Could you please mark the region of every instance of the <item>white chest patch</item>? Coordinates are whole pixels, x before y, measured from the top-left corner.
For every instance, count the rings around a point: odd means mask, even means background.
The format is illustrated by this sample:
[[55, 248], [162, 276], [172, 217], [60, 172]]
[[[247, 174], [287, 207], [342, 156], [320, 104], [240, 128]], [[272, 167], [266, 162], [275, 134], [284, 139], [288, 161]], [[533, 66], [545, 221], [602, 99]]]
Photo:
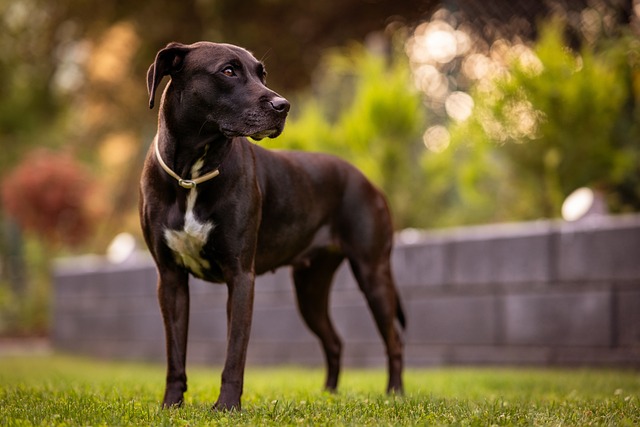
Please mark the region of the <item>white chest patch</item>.
[[[165, 241], [174, 254], [175, 260], [188, 269], [197, 277], [203, 277], [203, 271], [210, 269], [210, 263], [202, 257], [202, 250], [215, 226], [212, 222], [201, 222], [195, 217], [194, 210], [197, 197], [197, 187], [190, 189], [187, 199], [183, 230], [164, 229], [164, 233]], [[196, 177], [198, 172], [202, 166], [202, 159], [192, 166], [192, 179]]]

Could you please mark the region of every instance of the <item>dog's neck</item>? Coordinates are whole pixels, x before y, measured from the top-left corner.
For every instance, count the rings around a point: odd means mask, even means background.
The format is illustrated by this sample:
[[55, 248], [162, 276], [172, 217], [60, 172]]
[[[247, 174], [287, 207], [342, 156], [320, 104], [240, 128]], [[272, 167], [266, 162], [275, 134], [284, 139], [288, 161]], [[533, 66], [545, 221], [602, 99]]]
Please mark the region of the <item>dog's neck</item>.
[[[192, 179], [193, 166], [197, 163], [202, 161], [202, 166], [199, 171], [200, 176], [220, 167], [232, 148], [232, 139], [228, 138], [221, 134], [215, 125], [204, 120], [197, 126], [194, 121], [187, 130], [182, 124], [180, 129], [174, 129], [168, 124], [178, 122], [168, 118], [172, 110], [169, 106], [160, 109], [158, 124], [158, 149], [165, 163], [180, 176], [186, 179]], [[179, 139], [176, 135], [180, 135]]]

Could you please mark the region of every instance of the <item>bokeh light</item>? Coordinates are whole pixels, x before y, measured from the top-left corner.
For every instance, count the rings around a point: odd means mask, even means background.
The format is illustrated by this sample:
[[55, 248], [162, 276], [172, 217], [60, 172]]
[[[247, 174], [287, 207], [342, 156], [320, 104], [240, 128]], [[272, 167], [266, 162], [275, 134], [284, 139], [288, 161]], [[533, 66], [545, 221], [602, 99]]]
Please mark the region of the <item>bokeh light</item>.
[[426, 148], [433, 152], [438, 153], [443, 151], [449, 146], [450, 142], [450, 136], [449, 132], [446, 127], [440, 125], [436, 125], [427, 129], [423, 135], [423, 142]]

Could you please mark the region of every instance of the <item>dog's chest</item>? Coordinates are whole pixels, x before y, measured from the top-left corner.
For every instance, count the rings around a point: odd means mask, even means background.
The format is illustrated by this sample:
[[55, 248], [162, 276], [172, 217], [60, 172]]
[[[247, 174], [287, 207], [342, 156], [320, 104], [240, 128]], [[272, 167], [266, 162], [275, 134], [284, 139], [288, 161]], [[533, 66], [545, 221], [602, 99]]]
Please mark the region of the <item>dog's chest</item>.
[[[210, 237], [211, 233], [215, 226], [214, 222], [206, 221], [202, 221], [197, 218], [194, 211], [197, 199], [197, 187], [190, 189], [187, 198], [183, 229], [176, 229], [166, 228], [164, 231], [164, 236], [167, 246], [172, 250], [176, 262], [186, 268], [197, 277], [203, 278], [205, 272], [210, 270], [210, 262], [203, 257], [203, 249]], [[192, 168], [195, 171], [199, 170], [199, 162]]]

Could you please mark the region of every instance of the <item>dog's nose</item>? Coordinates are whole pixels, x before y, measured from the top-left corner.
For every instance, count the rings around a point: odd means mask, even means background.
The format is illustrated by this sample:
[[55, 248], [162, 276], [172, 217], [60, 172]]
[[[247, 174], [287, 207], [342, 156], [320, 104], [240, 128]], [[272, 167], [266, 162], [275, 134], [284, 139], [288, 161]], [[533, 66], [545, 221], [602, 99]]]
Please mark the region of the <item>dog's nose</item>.
[[288, 112], [290, 108], [290, 103], [284, 98], [280, 97], [276, 97], [272, 99], [271, 98], [270, 103], [273, 109], [280, 113], [286, 113]]

